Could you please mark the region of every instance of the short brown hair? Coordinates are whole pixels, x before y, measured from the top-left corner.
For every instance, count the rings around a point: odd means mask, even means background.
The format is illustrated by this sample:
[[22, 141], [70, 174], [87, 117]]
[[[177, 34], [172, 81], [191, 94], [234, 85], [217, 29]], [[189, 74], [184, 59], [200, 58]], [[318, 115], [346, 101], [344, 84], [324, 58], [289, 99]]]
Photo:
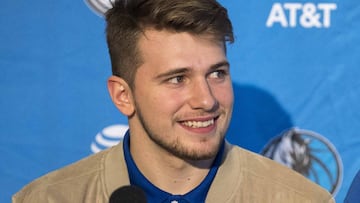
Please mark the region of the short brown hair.
[[222, 41], [225, 46], [226, 41], [232, 43], [234, 40], [231, 22], [228, 17], [227, 10], [215, 0], [118, 0], [106, 14], [107, 28], [106, 27], [107, 40], [112, 66], [112, 74], [123, 78], [132, 88], [137, 68], [142, 64], [141, 54], [138, 49], [138, 41], [140, 36], [146, 29], [151, 28], [159, 30], [165, 29], [177, 32], [187, 32], [198, 35], [204, 34], [213, 36], [217, 40]]

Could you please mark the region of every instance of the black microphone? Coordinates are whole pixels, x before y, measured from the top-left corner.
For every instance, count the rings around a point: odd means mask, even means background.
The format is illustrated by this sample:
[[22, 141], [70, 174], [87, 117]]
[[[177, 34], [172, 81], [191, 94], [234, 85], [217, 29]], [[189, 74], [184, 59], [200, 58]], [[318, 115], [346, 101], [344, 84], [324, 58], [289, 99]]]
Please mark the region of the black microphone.
[[145, 192], [139, 187], [133, 185], [129, 185], [127, 186], [123, 186], [115, 190], [111, 195], [109, 201], [109, 203], [147, 203]]

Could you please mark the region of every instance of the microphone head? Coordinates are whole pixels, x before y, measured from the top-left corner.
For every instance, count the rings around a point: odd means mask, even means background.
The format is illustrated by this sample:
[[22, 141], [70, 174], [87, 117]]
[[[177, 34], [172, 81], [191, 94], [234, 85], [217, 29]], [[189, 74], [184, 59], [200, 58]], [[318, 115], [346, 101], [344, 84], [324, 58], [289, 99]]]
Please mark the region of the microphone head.
[[109, 201], [109, 203], [145, 203], [147, 202], [145, 192], [139, 187], [133, 185], [129, 185], [127, 186], [123, 186], [115, 190], [111, 195]]

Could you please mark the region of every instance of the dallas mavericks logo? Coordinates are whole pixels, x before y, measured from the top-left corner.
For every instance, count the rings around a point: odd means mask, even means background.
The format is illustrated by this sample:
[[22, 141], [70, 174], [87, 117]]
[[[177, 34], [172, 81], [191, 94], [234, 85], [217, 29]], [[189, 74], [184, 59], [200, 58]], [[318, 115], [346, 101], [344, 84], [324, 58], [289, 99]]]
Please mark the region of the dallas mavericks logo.
[[128, 129], [128, 125], [112, 125], [105, 128], [95, 136], [95, 140], [91, 143], [91, 152], [96, 153], [100, 151], [115, 145], [120, 141], [122, 140], [125, 134]]
[[261, 154], [278, 162], [300, 173], [314, 182], [325, 188], [334, 195], [336, 194], [341, 185], [343, 169], [342, 168], [342, 162], [338, 153], [333, 145], [325, 138], [321, 135], [311, 131], [295, 128], [293, 128], [284, 132], [270, 141], [261, 153]]
[[105, 15], [104, 14], [108, 9], [112, 8], [113, 4], [114, 4], [115, 0], [84, 0], [85, 2], [91, 9], [93, 11], [97, 14], [101, 16]]

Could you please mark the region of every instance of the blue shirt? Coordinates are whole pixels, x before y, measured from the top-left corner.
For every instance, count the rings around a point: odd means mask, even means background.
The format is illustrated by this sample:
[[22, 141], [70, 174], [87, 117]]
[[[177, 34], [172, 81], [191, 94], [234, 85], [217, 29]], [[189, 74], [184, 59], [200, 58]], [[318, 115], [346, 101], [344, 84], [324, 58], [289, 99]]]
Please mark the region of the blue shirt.
[[182, 195], [174, 195], [164, 191], [158, 188], [149, 181], [140, 171], [137, 167], [130, 153], [130, 134], [128, 130], [124, 137], [123, 144], [125, 160], [128, 168], [129, 177], [131, 185], [135, 185], [143, 189], [146, 194], [147, 200], [148, 203], [200, 203], [205, 202], [206, 197], [211, 184], [217, 172], [219, 166], [221, 162], [222, 155], [224, 150], [224, 142], [219, 151], [209, 172], [203, 181], [195, 188], [191, 191], [186, 194]]
[[359, 203], [360, 201], [360, 170], [359, 170], [356, 175], [353, 181], [352, 182], [345, 199], [344, 202], [345, 203]]

